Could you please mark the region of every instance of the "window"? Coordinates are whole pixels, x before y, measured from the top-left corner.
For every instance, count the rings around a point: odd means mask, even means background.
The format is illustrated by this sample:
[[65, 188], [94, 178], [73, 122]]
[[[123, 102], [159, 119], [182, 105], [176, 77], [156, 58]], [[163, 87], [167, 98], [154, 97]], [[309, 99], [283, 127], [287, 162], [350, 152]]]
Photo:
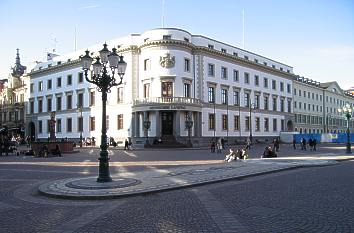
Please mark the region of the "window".
[[213, 87], [208, 87], [208, 102], [211, 103], [215, 103], [215, 88]]
[[117, 117], [117, 128], [118, 130], [122, 130], [123, 128], [123, 114], [119, 114]]
[[239, 130], [239, 127], [240, 119], [238, 115], [235, 115], [234, 118], [234, 130], [237, 131]]
[[244, 93], [244, 105], [245, 107], [249, 107], [250, 105], [250, 93]]
[[150, 66], [150, 60], [149, 59], [145, 59], [144, 62], [144, 71], [145, 71], [149, 70]]
[[227, 72], [227, 68], [225, 67], [221, 67], [221, 78], [223, 79], [227, 79], [228, 77]]
[[38, 113], [42, 113], [43, 111], [43, 101], [44, 100], [40, 99], [38, 101]]
[[52, 89], [52, 80], [50, 79], [48, 80], [47, 81], [47, 88], [48, 90]]
[[72, 95], [67, 95], [67, 108], [68, 110], [72, 109]]
[[287, 93], [291, 93], [291, 84], [287, 84]]
[[172, 97], [173, 95], [173, 83], [171, 82], [162, 82], [162, 97]]
[[281, 99], [280, 102], [280, 108], [281, 112], [284, 112], [285, 111], [284, 107], [285, 109], [284, 103], [285, 105], [284, 100], [285, 99]]
[[209, 62], [208, 67], [208, 76], [214, 76], [215, 75], [214, 66], [215, 68], [214, 64], [210, 64]]
[[61, 104], [62, 100], [61, 96], [57, 96], [56, 101], [57, 99], [56, 104], [56, 110], [59, 111], [62, 109], [62, 102]]
[[247, 116], [245, 118], [245, 127], [246, 129], [244, 130], [249, 131], [250, 129], [250, 118], [251, 117]]
[[312, 93], [312, 99], [314, 99], [314, 93]]
[[95, 129], [95, 117], [90, 117], [90, 131], [94, 131]]
[[77, 96], [77, 106], [79, 106], [83, 107], [84, 105], [84, 101], [83, 97], [84, 99], [83, 93], [78, 93]]
[[292, 112], [291, 107], [291, 102], [293, 101], [289, 100], [288, 101], [288, 105], [287, 110], [288, 108], [288, 113], [291, 113]]
[[259, 76], [257, 75], [254, 76], [254, 81], [256, 86], [259, 86]]
[[245, 71], [244, 76], [244, 83], [245, 83], [249, 84], [249, 73], [246, 73]]
[[59, 132], [63, 132], [62, 131], [61, 127], [62, 129], [61, 119], [56, 119], [56, 132], [61, 133]]
[[277, 99], [275, 96], [273, 99], [273, 111], [277, 111]]
[[273, 66], [271, 67], [275, 69], [276, 68], [275, 65], [271, 65]]
[[301, 91], [300, 89], [298, 93], [299, 95], [300, 97], [301, 95]]
[[263, 80], [264, 82], [264, 88], [268, 88], [268, 78], [265, 78], [265, 76]]
[[95, 91], [91, 91], [90, 94], [90, 106], [95, 106]]
[[72, 75], [67, 75], [67, 85], [72, 85]]
[[83, 83], [84, 79], [83, 77], [83, 73], [81, 72], [79, 72], [78, 75], [78, 81], [79, 83]]
[[267, 66], [267, 62], [263, 62], [264, 66]]
[[215, 114], [209, 114], [209, 123], [208, 121], [209, 130], [215, 130]]
[[260, 131], [260, 118], [258, 117], [255, 118], [255, 124], [256, 122], [255, 127], [255, 131]]
[[297, 101], [294, 101], [294, 108], [297, 108]]
[[39, 129], [38, 130], [40, 134], [41, 132], [42, 134], [43, 130], [42, 120], [39, 120], [38, 123], [38, 127]]
[[208, 48], [210, 49], [214, 49], [214, 46], [210, 44], [208, 44]]
[[184, 71], [189, 72], [190, 70], [190, 60], [186, 58], [184, 60]]
[[33, 93], [34, 91], [34, 83], [31, 83], [30, 86], [30, 93]]
[[187, 98], [190, 98], [191, 96], [191, 85], [188, 83], [184, 83], [183, 86], [183, 96]]
[[280, 71], [283, 71], [283, 69], [284, 68], [280, 67]]
[[272, 80], [272, 89], [275, 90], [276, 90], [276, 80]]
[[235, 106], [239, 106], [240, 102], [240, 95], [239, 91], [234, 90], [233, 93], [233, 101]]
[[281, 119], [281, 131], [284, 131], [285, 129], [285, 123], [284, 119]]
[[260, 96], [259, 95], [255, 95], [255, 108], [259, 109], [260, 107]]
[[258, 63], [258, 59], [254, 59], [254, 62], [257, 63]]
[[245, 61], [246, 60], [249, 60], [249, 57], [248, 56], [244, 56]]
[[234, 82], [238, 82], [239, 80], [239, 71], [234, 69], [233, 72], [233, 80]]
[[144, 84], [144, 93], [143, 94], [144, 98], [149, 98], [150, 88], [150, 84], [148, 83], [149, 84]]
[[60, 88], [61, 86], [61, 77], [58, 77], [57, 80], [57, 88]]
[[227, 53], [227, 50], [223, 48], [222, 47], [221, 52], [226, 53]]
[[78, 119], [78, 132], [83, 132], [83, 117], [80, 116], [76, 119]]
[[38, 83], [38, 89], [39, 93], [41, 91], [43, 91], [43, 83], [44, 82], [40, 81]]
[[264, 110], [268, 110], [269, 108], [269, 97], [267, 96], [265, 96], [263, 97], [264, 101]]
[[[297, 90], [298, 89], [294, 88], [294, 95], [297, 95]], [[289, 84], [288, 83], [288, 85], [289, 85]]]
[[123, 87], [118, 87], [117, 90], [117, 103], [123, 103]]
[[238, 53], [237, 52], [233, 52], [233, 56], [238, 57]]
[[308, 92], [308, 97], [310, 100], [310, 92]]
[[52, 98], [50, 97], [49, 99], [47, 96], [47, 112], [51, 112], [52, 110]]
[[283, 92], [284, 92], [284, 83], [282, 82], [280, 82], [280, 91]]
[[184, 38], [185, 43], [186, 42], [189, 42], [189, 39], [188, 38]]
[[170, 40], [171, 39], [171, 35], [163, 35], [163, 40]]
[[268, 118], [264, 118], [264, 131], [267, 132], [269, 131], [269, 119]]
[[273, 120], [273, 131], [277, 131], [277, 120], [275, 117]]
[[222, 117], [222, 129], [224, 130], [228, 130], [228, 116], [225, 114], [223, 114]]
[[67, 132], [72, 132], [72, 118], [67, 118]]
[[227, 89], [222, 89], [221, 92], [221, 98], [222, 104], [228, 104], [228, 93]]

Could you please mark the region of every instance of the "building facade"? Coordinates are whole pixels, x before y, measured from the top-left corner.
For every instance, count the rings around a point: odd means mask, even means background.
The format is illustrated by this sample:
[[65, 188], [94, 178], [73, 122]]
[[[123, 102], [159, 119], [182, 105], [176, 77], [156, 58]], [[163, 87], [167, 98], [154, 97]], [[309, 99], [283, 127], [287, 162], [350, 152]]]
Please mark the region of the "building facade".
[[[295, 130], [300, 133], [308, 133], [312, 134], [317, 133], [341, 133], [346, 132], [347, 124], [346, 119], [337, 110], [348, 103], [352, 108], [354, 105], [354, 95], [347, 91], [342, 90], [336, 82], [319, 83], [313, 80], [301, 77], [297, 77], [293, 83], [294, 88], [293, 92], [294, 96]], [[352, 132], [354, 128], [354, 122], [352, 119], [349, 125]]]
[[[137, 145], [144, 143], [146, 138], [152, 141], [156, 138], [168, 138], [184, 143], [190, 135], [194, 144], [203, 144], [212, 139], [223, 138], [232, 142], [250, 137], [261, 140], [277, 137], [281, 131], [294, 131], [294, 121], [292, 84], [295, 77], [292, 67], [221, 42], [199, 35], [193, 35], [184, 30], [163, 28], [152, 30], [139, 34], [135, 34], [108, 42], [109, 47], [118, 47], [128, 65], [122, 85], [112, 89], [107, 104], [107, 135], [119, 142], [131, 137]], [[30, 73], [30, 95], [27, 113], [28, 131], [33, 137], [44, 140], [48, 138], [50, 113], [56, 111], [56, 129], [58, 138], [78, 139], [81, 131], [84, 138], [91, 137], [100, 138], [101, 112], [101, 94], [83, 78], [79, 57], [85, 51], [80, 51], [72, 54], [54, 57], [50, 61], [39, 63]], [[101, 44], [88, 49], [96, 54], [101, 48]], [[189, 131], [185, 123], [189, 119], [194, 123]]]

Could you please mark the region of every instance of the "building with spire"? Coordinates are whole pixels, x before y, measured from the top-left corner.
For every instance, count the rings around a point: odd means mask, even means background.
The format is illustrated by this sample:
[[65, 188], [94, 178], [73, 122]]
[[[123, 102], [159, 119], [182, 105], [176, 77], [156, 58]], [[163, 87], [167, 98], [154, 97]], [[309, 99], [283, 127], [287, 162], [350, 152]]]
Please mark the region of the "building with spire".
[[19, 136], [24, 137], [25, 119], [25, 106], [28, 99], [26, 84], [29, 83], [29, 77], [25, 75], [27, 67], [21, 64], [20, 59], [19, 49], [17, 49], [15, 64], [11, 69], [11, 73], [9, 74], [8, 78], [0, 81], [0, 125], [3, 132], [7, 132], [9, 136]]

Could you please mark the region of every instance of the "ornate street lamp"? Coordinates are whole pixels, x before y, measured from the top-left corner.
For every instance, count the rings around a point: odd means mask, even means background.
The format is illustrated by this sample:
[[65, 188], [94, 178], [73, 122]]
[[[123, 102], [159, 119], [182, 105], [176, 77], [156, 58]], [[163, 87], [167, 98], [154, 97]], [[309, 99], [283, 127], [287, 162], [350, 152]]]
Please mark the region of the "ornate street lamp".
[[[99, 92], [102, 92], [102, 128], [99, 163], [99, 175], [96, 182], [111, 182], [112, 180], [109, 169], [109, 160], [107, 148], [108, 147], [107, 142], [106, 114], [106, 109], [107, 95], [111, 90], [112, 87], [122, 84], [123, 77], [127, 66], [127, 63], [123, 61], [123, 56], [119, 56], [117, 53], [117, 49], [113, 48], [111, 53], [107, 48], [107, 44], [105, 43], [102, 50], [99, 51], [99, 55], [96, 59], [95, 63], [92, 65], [93, 58], [89, 56], [90, 52], [87, 50], [85, 55], [80, 57], [82, 64], [86, 81], [95, 85], [96, 85]], [[90, 71], [91, 63], [93, 68], [91, 77], [89, 77], [88, 73], [89, 69]], [[115, 74], [117, 73], [120, 79], [118, 83], [116, 81]]]
[[345, 116], [347, 120], [347, 135], [346, 152], [347, 154], [351, 154], [352, 153], [351, 151], [350, 134], [350, 120], [353, 115], [353, 110], [351, 106], [347, 103], [346, 105], [339, 109], [338, 110], [339, 113], [343, 114], [343, 116]]
[[81, 105], [77, 105], [77, 112], [80, 112], [80, 119], [79, 124], [80, 128], [79, 126], [80, 134], [80, 141], [79, 145], [81, 149], [83, 145], [82, 142], [83, 136], [82, 138], [83, 128], [83, 117], [82, 113], [83, 111], [83, 107]]
[[188, 112], [187, 114], [187, 118], [185, 122], [185, 125], [188, 130], [188, 147], [192, 147], [191, 136], [191, 128], [193, 127], [193, 123], [191, 115], [191, 112]]
[[145, 131], [146, 137], [146, 141], [145, 145], [147, 146], [150, 145], [148, 137], [148, 130], [149, 130], [151, 125], [151, 121], [150, 121], [147, 119], [145, 119], [143, 123], [143, 124]]
[[249, 137], [252, 144], [253, 141], [252, 140], [253, 135], [252, 137], [252, 111], [254, 111], [257, 107], [255, 103], [251, 103], [249, 107], [249, 117], [250, 115], [249, 119], [250, 117], [249, 122], [249, 127], [250, 133]]

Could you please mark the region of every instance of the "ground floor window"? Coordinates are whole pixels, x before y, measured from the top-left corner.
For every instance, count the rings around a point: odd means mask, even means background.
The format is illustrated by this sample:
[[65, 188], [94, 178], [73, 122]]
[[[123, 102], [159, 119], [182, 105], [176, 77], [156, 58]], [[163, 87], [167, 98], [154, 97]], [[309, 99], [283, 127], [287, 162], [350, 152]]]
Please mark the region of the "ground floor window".
[[209, 121], [208, 126], [209, 124], [209, 130], [215, 130], [215, 114], [209, 114]]
[[117, 129], [119, 130], [123, 129], [123, 114], [119, 114], [117, 117]]

